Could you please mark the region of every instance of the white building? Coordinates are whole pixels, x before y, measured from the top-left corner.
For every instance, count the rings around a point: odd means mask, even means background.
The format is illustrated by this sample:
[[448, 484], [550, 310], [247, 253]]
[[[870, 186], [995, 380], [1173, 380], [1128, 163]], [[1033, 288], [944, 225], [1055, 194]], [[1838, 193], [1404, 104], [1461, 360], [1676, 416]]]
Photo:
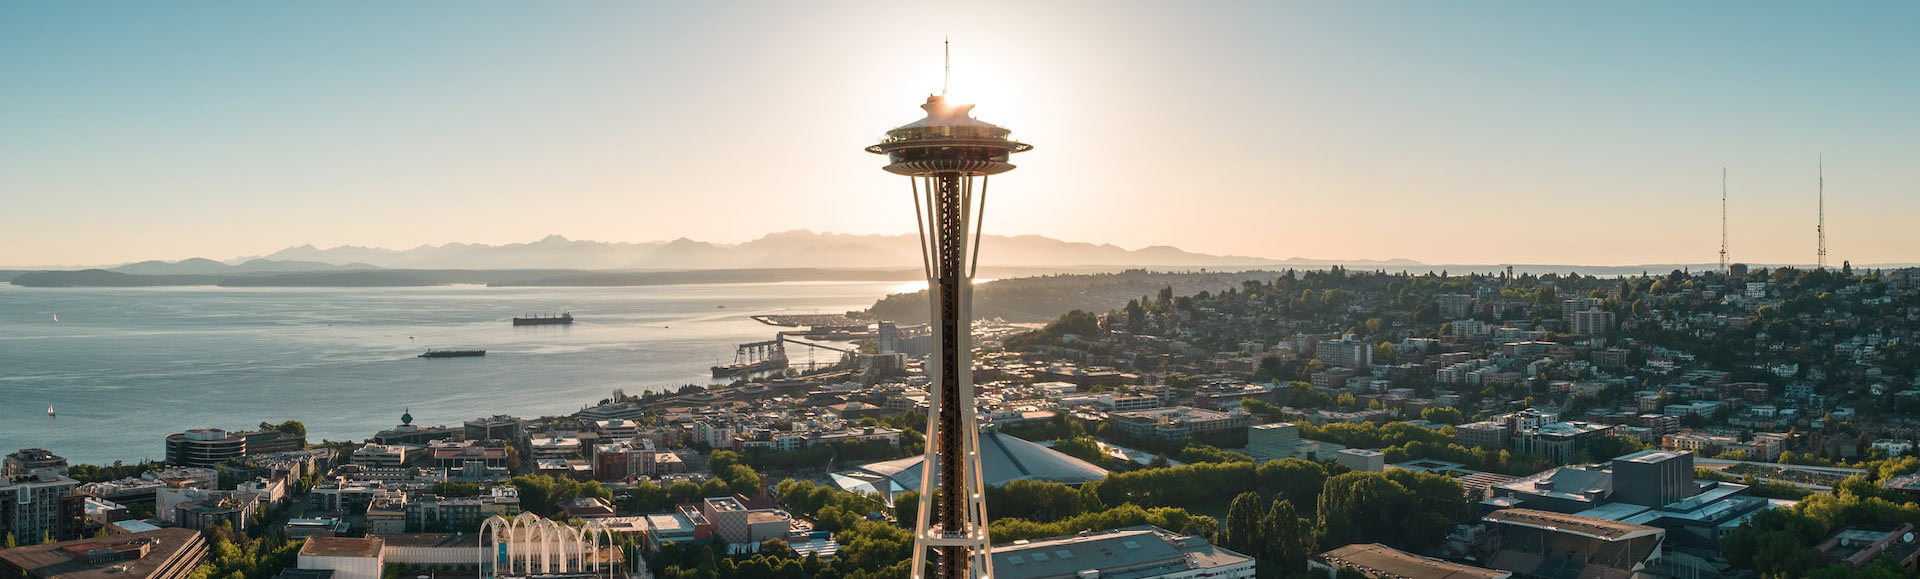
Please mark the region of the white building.
[[379, 538], [312, 537], [307, 540], [300, 550], [297, 559], [297, 568], [305, 570], [332, 570], [334, 579], [381, 579], [384, 562], [384, 542]]
[[418, 448], [405, 445], [366, 444], [352, 453], [352, 463], [373, 467], [402, 467], [410, 460], [413, 452]]

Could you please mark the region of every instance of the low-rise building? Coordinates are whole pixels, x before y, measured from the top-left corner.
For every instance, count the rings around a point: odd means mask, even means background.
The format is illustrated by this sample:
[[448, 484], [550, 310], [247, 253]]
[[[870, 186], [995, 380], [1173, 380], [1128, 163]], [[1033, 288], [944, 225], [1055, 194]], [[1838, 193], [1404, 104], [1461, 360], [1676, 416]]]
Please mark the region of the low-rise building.
[[1128, 579], [1249, 579], [1255, 576], [1255, 561], [1251, 557], [1208, 543], [1204, 538], [1177, 533], [1156, 527], [1144, 525], [999, 545], [990, 548], [994, 571], [999, 579], [1044, 579], [1104, 577], [1124, 577]]
[[208, 545], [199, 532], [187, 529], [169, 528], [126, 534], [118, 534], [0, 550], [0, 577], [31, 579], [186, 579], [208, 556]]
[[1248, 430], [1248, 443], [1244, 450], [1257, 462], [1290, 458], [1298, 458], [1316, 462], [1335, 457], [1338, 452], [1345, 449], [1344, 445], [1301, 438], [1297, 424], [1283, 422], [1251, 426]]
[[1389, 579], [1510, 579], [1513, 573], [1463, 565], [1408, 553], [1376, 543], [1372, 544], [1352, 544], [1318, 554], [1308, 560], [1308, 570], [1323, 573], [1330, 579], [1334, 579], [1341, 570], [1350, 570], [1368, 578]]
[[1119, 431], [1136, 438], [1162, 440], [1172, 442], [1182, 441], [1193, 435], [1248, 427], [1252, 423], [1252, 417], [1237, 408], [1226, 412], [1207, 410], [1185, 406], [1179, 407], [1112, 413], [1109, 420]]
[[1891, 558], [1909, 577], [1920, 573], [1920, 541], [1916, 541], [1913, 525], [1904, 523], [1893, 529], [1881, 529], [1847, 528], [1840, 531], [1814, 548], [1828, 562], [1845, 564], [1854, 568], [1860, 568], [1882, 557]]
[[1494, 525], [1502, 547], [1490, 562], [1490, 567], [1514, 571], [1525, 576], [1578, 577], [1628, 577], [1644, 570], [1662, 555], [1666, 531], [1660, 528], [1599, 518], [1527, 509], [1504, 509], [1488, 514], [1484, 520]]
[[519, 419], [505, 415], [497, 415], [492, 417], [478, 418], [466, 421], [463, 425], [462, 433], [465, 440], [472, 441], [482, 441], [495, 440], [512, 441], [523, 437], [523, 429]]
[[372, 467], [385, 467], [389, 468], [405, 466], [420, 448], [402, 444], [367, 444], [352, 452], [352, 463]]
[[313, 537], [304, 542], [297, 556], [297, 568], [305, 570], [331, 570], [333, 579], [381, 579], [384, 565], [384, 541], [378, 537], [357, 538], [335, 537]]

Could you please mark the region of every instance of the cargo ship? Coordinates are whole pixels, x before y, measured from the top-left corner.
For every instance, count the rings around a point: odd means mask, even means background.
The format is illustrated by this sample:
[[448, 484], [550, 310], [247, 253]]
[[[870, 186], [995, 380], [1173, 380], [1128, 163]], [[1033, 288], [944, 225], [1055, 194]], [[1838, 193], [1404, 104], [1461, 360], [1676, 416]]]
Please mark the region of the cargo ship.
[[574, 320], [569, 311], [558, 315], [551, 315], [539, 314], [512, 318], [513, 325], [517, 326], [528, 325], [570, 325]]
[[417, 357], [424, 358], [468, 357], [474, 357], [483, 356], [487, 353], [485, 349], [445, 350], [430, 349]]

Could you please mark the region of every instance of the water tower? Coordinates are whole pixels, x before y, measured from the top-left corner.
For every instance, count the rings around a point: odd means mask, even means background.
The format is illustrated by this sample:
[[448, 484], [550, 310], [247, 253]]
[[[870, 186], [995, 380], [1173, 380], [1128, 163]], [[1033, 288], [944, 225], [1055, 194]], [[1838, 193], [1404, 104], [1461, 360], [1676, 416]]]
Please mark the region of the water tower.
[[945, 579], [987, 578], [992, 576], [984, 494], [979, 456], [971, 362], [972, 341], [970, 331], [972, 289], [989, 176], [1015, 169], [1008, 161], [1010, 154], [1030, 150], [1032, 146], [1010, 139], [1010, 130], [971, 118], [972, 105], [948, 103], [944, 94], [930, 96], [923, 106], [927, 117], [888, 131], [882, 142], [865, 149], [888, 157], [887, 172], [910, 177], [925, 271], [929, 287], [932, 352], [927, 369], [931, 398], [911, 572], [912, 579], [924, 579], [929, 549], [937, 551], [938, 577]]

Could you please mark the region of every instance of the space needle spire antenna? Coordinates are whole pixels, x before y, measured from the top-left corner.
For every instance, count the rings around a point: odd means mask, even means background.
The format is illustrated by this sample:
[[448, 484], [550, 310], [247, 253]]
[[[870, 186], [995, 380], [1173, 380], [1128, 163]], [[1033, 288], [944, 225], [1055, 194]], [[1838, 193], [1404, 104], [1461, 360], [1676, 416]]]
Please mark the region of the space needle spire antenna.
[[1827, 251], [1824, 227], [1824, 168], [1823, 155], [1819, 157], [1818, 206], [1818, 218], [1816, 230], [1818, 238], [1817, 245], [1817, 254], [1816, 269], [1824, 269], [1827, 265]]
[[1723, 165], [1722, 218], [1722, 241], [1719, 253], [1720, 263], [1720, 272], [1724, 275], [1730, 275], [1729, 262], [1727, 207], [1726, 169]]
[[921, 105], [927, 117], [888, 131], [880, 143], [866, 147], [866, 151], [887, 156], [886, 172], [909, 177], [915, 204], [921, 254], [928, 284], [932, 345], [926, 371], [930, 401], [909, 578], [927, 579], [930, 569], [939, 579], [988, 579], [993, 576], [972, 375], [971, 299], [989, 176], [1015, 169], [1008, 161], [1011, 154], [1030, 150], [1032, 146], [1010, 139], [1011, 130], [971, 118], [973, 105], [950, 103], [943, 91]]

